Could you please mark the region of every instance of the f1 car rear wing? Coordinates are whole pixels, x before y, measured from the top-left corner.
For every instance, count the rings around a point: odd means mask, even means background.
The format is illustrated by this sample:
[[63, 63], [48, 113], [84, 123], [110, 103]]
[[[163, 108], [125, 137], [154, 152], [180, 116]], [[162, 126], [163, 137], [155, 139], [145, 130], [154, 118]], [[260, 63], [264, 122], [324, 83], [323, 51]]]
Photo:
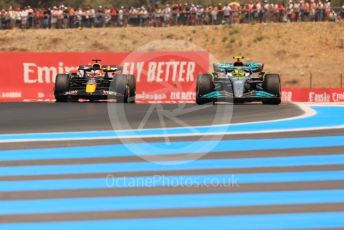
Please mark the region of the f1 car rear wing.
[[82, 65], [78, 67], [78, 70], [89, 71], [93, 70], [92, 66], [90, 65]]
[[106, 65], [99, 68], [100, 67], [94, 68], [94, 64], [93, 66], [91, 65], [82, 65], [80, 66], [79, 66], [78, 70], [82, 70], [88, 72], [92, 71], [93, 70], [101, 70], [105, 72], [114, 72], [119, 71], [123, 69], [124, 68], [120, 66], [110, 65]]
[[[217, 64], [214, 64], [213, 67], [215, 72], [228, 72], [233, 71], [235, 67], [234, 63], [221, 63]], [[264, 68], [264, 64], [253, 62], [243, 62], [243, 67], [246, 67], [250, 69], [254, 73], [261, 72], [263, 69]]]
[[102, 70], [105, 72], [114, 72], [123, 70], [123, 67], [119, 66], [111, 65], [106, 65], [102, 67]]

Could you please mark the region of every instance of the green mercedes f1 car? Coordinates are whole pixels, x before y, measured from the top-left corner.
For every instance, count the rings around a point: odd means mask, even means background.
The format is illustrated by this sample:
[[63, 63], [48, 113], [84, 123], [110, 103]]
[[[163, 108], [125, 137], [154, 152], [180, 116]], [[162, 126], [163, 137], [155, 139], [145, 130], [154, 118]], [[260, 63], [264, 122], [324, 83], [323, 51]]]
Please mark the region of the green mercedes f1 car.
[[214, 73], [199, 74], [197, 78], [196, 93], [196, 103], [199, 104], [214, 103], [222, 101], [228, 102], [239, 103], [258, 101], [260, 101], [264, 104], [270, 104], [277, 105], [281, 103], [281, 96], [280, 75], [276, 74], [263, 72], [264, 64], [253, 62], [245, 62], [241, 61], [244, 57], [238, 56], [233, 57], [236, 61], [232, 63], [224, 63], [214, 64]]

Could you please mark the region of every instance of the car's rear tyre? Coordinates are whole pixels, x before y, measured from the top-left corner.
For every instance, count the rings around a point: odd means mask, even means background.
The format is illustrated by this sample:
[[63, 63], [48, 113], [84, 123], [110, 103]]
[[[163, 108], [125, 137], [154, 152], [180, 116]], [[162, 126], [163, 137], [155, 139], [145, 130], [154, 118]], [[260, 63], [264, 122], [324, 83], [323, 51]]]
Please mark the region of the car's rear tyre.
[[281, 99], [279, 98], [275, 98], [271, 99], [266, 99], [262, 100], [263, 105], [264, 104], [273, 105], [277, 105], [281, 104]]
[[57, 103], [58, 102], [68, 102], [68, 96], [62, 95], [69, 91], [70, 87], [70, 76], [67, 74], [58, 74], [56, 77], [55, 83], [54, 94]]
[[233, 98], [233, 103], [236, 104], [244, 104], [245, 102], [245, 100], [240, 98], [235, 98], [234, 100]]
[[79, 102], [79, 98], [77, 97], [71, 97], [67, 100], [70, 102], [76, 103]]
[[281, 103], [281, 89], [280, 78], [279, 74], [266, 74], [265, 78], [264, 76], [263, 87], [266, 92], [267, 92], [276, 96], [276, 98], [266, 98], [262, 100], [263, 105], [264, 104], [268, 104], [277, 105]]
[[212, 102], [213, 100], [209, 98], [202, 98], [202, 96], [207, 94], [213, 91], [214, 90], [214, 86], [212, 78], [213, 77], [209, 74], [200, 74], [197, 76], [196, 91], [196, 103], [199, 105], [201, 105]]
[[114, 78], [114, 79], [111, 84], [112, 90], [113, 91], [117, 93], [116, 98], [117, 103], [128, 103], [129, 93], [128, 80], [128, 76], [126, 75], [120, 74], [122, 75], [116, 75]]
[[56, 103], [60, 103], [69, 102], [68, 97], [64, 96], [57, 96], [56, 95], [55, 100]]
[[134, 75], [128, 75], [128, 79], [129, 95], [128, 102], [131, 103], [135, 103], [136, 101], [136, 79]]

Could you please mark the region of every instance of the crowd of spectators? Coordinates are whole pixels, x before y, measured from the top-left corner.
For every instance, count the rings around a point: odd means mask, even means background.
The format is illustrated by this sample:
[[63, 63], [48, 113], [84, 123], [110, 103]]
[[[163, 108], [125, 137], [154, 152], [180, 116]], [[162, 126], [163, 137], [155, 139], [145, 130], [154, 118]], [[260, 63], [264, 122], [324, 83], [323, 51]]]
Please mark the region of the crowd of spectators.
[[186, 4], [178, 4], [166, 5], [162, 7], [157, 6], [153, 7], [134, 7], [126, 8], [122, 6], [118, 8], [114, 7], [106, 7], [100, 6], [93, 8], [89, 6], [76, 8], [62, 5], [44, 9], [39, 8], [35, 9], [29, 6], [22, 8], [15, 8], [2, 9], [0, 13], [0, 29], [23, 28], [56, 28], [60, 29], [84, 27], [111, 27], [115, 26], [119, 27], [131, 25], [132, 26], [160, 26], [183, 25], [198, 25], [221, 24], [263, 22], [288, 22], [311, 21], [335, 21], [344, 17], [344, 5], [336, 10], [332, 9], [330, 0], [290, 0], [287, 5], [282, 2], [276, 3], [271, 3], [266, 0], [251, 0], [244, 4], [240, 4], [235, 2], [205, 6], [185, 3]]

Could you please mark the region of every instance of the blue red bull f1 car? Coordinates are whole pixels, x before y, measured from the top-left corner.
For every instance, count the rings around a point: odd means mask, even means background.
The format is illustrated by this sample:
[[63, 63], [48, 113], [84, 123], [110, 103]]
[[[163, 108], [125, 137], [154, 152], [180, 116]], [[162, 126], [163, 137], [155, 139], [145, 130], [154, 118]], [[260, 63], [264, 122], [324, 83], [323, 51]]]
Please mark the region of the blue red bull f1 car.
[[99, 100], [115, 99], [118, 103], [135, 103], [136, 89], [136, 80], [134, 75], [127, 75], [121, 73], [122, 68], [114, 65], [102, 65], [99, 60], [92, 60], [94, 63], [90, 65], [83, 65], [79, 66], [78, 71], [73, 73], [63, 74], [58, 74], [55, 81], [54, 94], [56, 102], [75, 102], [81, 99], [89, 99], [91, 102]]

